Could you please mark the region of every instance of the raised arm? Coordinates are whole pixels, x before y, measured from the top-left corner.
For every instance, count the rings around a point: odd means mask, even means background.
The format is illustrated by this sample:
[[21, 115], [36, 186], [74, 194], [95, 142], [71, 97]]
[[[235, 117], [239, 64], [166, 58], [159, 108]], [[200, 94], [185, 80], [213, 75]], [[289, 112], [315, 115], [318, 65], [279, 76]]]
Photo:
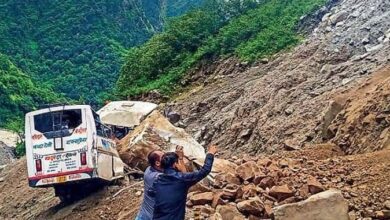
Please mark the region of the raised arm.
[[185, 173], [181, 173], [181, 179], [186, 182], [189, 186], [191, 186], [202, 180], [204, 178], [211, 172], [213, 164], [214, 158], [215, 152], [216, 154], [217, 149], [215, 145], [210, 146], [210, 147], [205, 159], [204, 165], [202, 166], [200, 170], [193, 172]]

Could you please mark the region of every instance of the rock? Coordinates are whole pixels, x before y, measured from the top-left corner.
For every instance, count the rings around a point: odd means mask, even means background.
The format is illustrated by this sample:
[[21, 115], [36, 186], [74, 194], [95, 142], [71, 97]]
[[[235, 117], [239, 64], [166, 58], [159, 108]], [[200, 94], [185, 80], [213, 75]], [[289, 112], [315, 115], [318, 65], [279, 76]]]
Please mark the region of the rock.
[[224, 199], [228, 199], [233, 200], [237, 198], [240, 198], [240, 194], [242, 197], [242, 188], [235, 184], [229, 184], [223, 189], [223, 193], [221, 197]]
[[140, 191], [138, 191], [134, 194], [138, 197], [140, 197], [142, 194], [142, 192]]
[[272, 177], [266, 177], [262, 179], [258, 185], [262, 188], [265, 189], [268, 187], [269, 188], [273, 187], [275, 184], [275, 183]]
[[[123, 162], [133, 168], [144, 170], [149, 166], [147, 159], [147, 155], [151, 150], [160, 149], [167, 152], [175, 150], [177, 143], [180, 143], [183, 147], [184, 154], [190, 158], [197, 158], [201, 159], [205, 157], [204, 147], [194, 140], [190, 134], [186, 133], [184, 129], [178, 128], [172, 125], [167, 118], [165, 118], [159, 111], [155, 110], [149, 114], [147, 118], [140, 123], [135, 129], [118, 142], [117, 148], [119, 155]], [[201, 163], [201, 160], [194, 160], [193, 163]]]
[[243, 201], [238, 203], [237, 205], [237, 209], [242, 213], [246, 215], [253, 215], [257, 216], [261, 215], [264, 209], [264, 205], [257, 196], [255, 198], [248, 200]]
[[182, 116], [178, 113], [174, 111], [169, 111], [171, 112], [168, 112], [166, 116], [171, 123], [174, 124], [180, 121], [181, 117]]
[[376, 211], [375, 213], [375, 217], [379, 219], [390, 219], [390, 210], [382, 210], [380, 211]]
[[337, 23], [342, 21], [346, 19], [349, 13], [347, 11], [343, 10], [339, 12], [331, 16], [330, 15], [330, 20], [333, 25], [337, 24]]
[[261, 218], [257, 216], [251, 215], [248, 217], [248, 220], [261, 220]]
[[261, 60], [260, 58], [260, 63], [265, 64], [267, 64], [269, 61], [270, 60], [266, 58], [262, 58]]
[[195, 206], [193, 207], [194, 215], [196, 215], [202, 217], [208, 218], [209, 217], [215, 213], [215, 210], [213, 208], [205, 206]]
[[271, 196], [275, 198], [279, 201], [281, 201], [290, 197], [294, 195], [294, 192], [291, 190], [289, 188], [287, 184], [280, 186], [274, 186], [270, 189], [269, 194]]
[[279, 165], [281, 168], [285, 168], [289, 166], [289, 164], [287, 160], [283, 159], [279, 161]]
[[310, 193], [313, 194], [314, 194], [324, 191], [324, 188], [322, 184], [314, 177], [309, 177], [308, 181], [307, 182], [308, 188]]
[[309, 189], [308, 185], [306, 185], [302, 186], [299, 190], [299, 194], [302, 198], [306, 198], [309, 197], [310, 193], [309, 195]]
[[253, 130], [251, 129], [246, 129], [244, 130], [240, 133], [239, 138], [247, 139], [248, 138], [252, 135]]
[[248, 184], [250, 185], [246, 185], [242, 187], [243, 194], [243, 198], [247, 199], [251, 197], [255, 197], [256, 196], [258, 191], [256, 186], [253, 184]]
[[287, 115], [291, 115], [294, 111], [294, 109], [290, 107], [286, 109], [285, 110], [285, 114]]
[[190, 200], [193, 205], [201, 205], [210, 204], [212, 202], [213, 198], [213, 193], [211, 192], [206, 192], [202, 193], [199, 193], [194, 195], [190, 197]]
[[212, 219], [215, 220], [245, 220], [245, 216], [240, 213], [235, 206], [231, 205], [221, 205], [216, 208], [216, 212], [213, 217]]
[[314, 195], [303, 201], [297, 203], [287, 204], [273, 208], [275, 220], [300, 220], [305, 219], [328, 220], [349, 220], [348, 209], [348, 201], [344, 199], [340, 191], [334, 190], [330, 190]]
[[241, 165], [236, 168], [236, 175], [243, 179], [244, 180], [248, 181], [252, 179], [257, 175], [258, 175], [262, 174], [259, 168], [255, 162], [253, 161], [249, 161]]
[[207, 192], [211, 192], [211, 189], [209, 187], [205, 186], [200, 182], [196, 184], [189, 189], [189, 192], [196, 192], [200, 193]]
[[218, 192], [213, 195], [213, 198], [212, 202], [211, 207], [215, 208], [219, 205], [223, 205], [225, 204], [223, 200], [222, 199], [223, 192]]
[[388, 201], [385, 201], [384, 206], [385, 208], [390, 210], [390, 200], [386, 200]]
[[217, 174], [214, 178], [213, 186], [217, 188], [222, 188], [225, 186], [229, 183], [240, 185], [241, 183], [240, 179], [233, 174], [229, 173], [219, 173], [221, 174]]
[[273, 212], [272, 205], [268, 204], [265, 204], [264, 207], [264, 212], [265, 216], [263, 217], [267, 217], [272, 218], [273, 216]]
[[295, 150], [301, 149], [300, 148], [300, 146], [296, 141], [292, 140], [286, 140], [284, 143], [284, 147], [285, 149], [290, 151]]
[[268, 158], [262, 158], [258, 160], [257, 163], [258, 166], [267, 167], [272, 164], [272, 161]]

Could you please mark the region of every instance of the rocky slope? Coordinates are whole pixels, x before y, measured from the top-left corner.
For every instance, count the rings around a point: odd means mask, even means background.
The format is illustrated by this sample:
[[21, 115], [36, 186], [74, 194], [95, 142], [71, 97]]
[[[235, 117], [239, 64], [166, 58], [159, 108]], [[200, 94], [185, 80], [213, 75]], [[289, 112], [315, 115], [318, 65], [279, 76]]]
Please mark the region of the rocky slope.
[[[177, 98], [171, 107], [182, 114], [184, 124], [188, 124], [187, 131], [192, 132], [203, 144], [216, 143], [231, 152], [243, 151], [252, 153], [267, 152], [273, 152], [286, 146], [290, 148], [300, 148], [306, 143], [326, 141], [334, 137], [326, 132], [327, 128], [339, 112], [347, 106], [341, 105], [339, 110], [335, 112], [331, 104], [338, 95], [350, 90], [377, 70], [389, 63], [390, 55], [390, 3], [385, 0], [346, 0], [340, 2], [321, 18], [321, 22], [301, 45], [289, 52], [272, 57], [270, 61], [264, 59], [258, 64], [243, 71], [246, 63], [235, 63], [230, 60], [215, 64], [214, 68], [203, 71], [195, 71], [192, 75], [196, 77], [205, 73], [209, 74], [200, 86]], [[378, 150], [384, 147], [379, 144], [374, 148], [366, 147], [366, 151]], [[382, 133], [386, 126], [372, 132]], [[340, 145], [340, 133], [335, 140]], [[349, 150], [348, 152], [357, 152], [360, 150]]]

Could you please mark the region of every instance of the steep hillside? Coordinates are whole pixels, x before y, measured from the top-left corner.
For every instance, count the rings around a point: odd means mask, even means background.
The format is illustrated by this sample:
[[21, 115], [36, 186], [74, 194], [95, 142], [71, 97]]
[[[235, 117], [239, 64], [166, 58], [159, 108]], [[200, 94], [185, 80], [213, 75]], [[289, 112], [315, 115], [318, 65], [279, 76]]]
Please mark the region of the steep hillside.
[[0, 52], [9, 56], [12, 61], [25, 72], [29, 74], [41, 83], [51, 84], [56, 92], [65, 93], [69, 98], [84, 100], [88, 103], [96, 104], [105, 93], [111, 91], [113, 84], [116, 80], [123, 56], [128, 48], [142, 43], [161, 30], [166, 19], [174, 15], [178, 15], [200, 4], [203, 0], [183, 1], [134, 0], [130, 1], [117, 0], [109, 1], [82, 1], [68, 0], [64, 1], [40, 0], [36, 1], [18, 0], [0, 0]]
[[280, 51], [289, 49], [298, 43], [301, 37], [297, 32], [297, 26], [300, 18], [314, 11], [324, 4], [327, 0], [298, 0], [286, 1], [270, 0], [258, 1], [254, 0], [236, 1], [207, 1], [207, 6], [187, 14], [172, 22], [163, 33], [157, 35], [141, 46], [130, 50], [123, 67], [117, 85], [118, 92], [121, 97], [136, 96], [155, 90], [165, 94], [170, 94], [186, 82], [180, 81], [187, 75], [191, 68], [195, 68], [202, 64], [209, 64], [222, 57], [237, 56], [243, 60], [252, 61], [272, 55]]
[[[303, 43], [290, 52], [275, 56], [269, 60], [264, 60], [245, 70], [245, 64], [236, 62], [232, 59], [192, 72], [195, 78], [205, 79], [199, 86], [177, 98], [170, 107], [181, 113], [184, 119], [182, 123], [188, 125], [187, 131], [192, 132], [203, 144], [216, 143], [228, 150], [235, 153], [242, 151], [253, 153], [270, 152], [285, 148], [300, 148], [306, 143], [326, 141], [333, 137], [324, 132], [336, 116], [344, 107], [335, 112], [331, 103], [340, 94], [346, 92], [380, 68], [389, 64], [390, 55], [390, 2], [383, 0], [346, 0], [341, 2], [327, 13], [314, 18], [319, 24]], [[372, 130], [379, 133], [389, 126], [381, 118], [379, 123], [384, 123]], [[383, 149], [383, 145], [379, 144], [369, 150]], [[370, 107], [385, 112], [385, 107]], [[352, 145], [351, 141], [347, 148], [358, 148], [358, 146]], [[340, 144], [341, 133], [336, 138]], [[369, 139], [376, 141], [376, 135]], [[360, 150], [348, 150], [348, 152], [356, 152]]]
[[1, 127], [13, 124], [17, 124], [19, 120], [23, 117], [25, 112], [35, 109], [40, 104], [44, 104], [52, 102], [56, 100], [60, 100], [60, 97], [47, 87], [43, 85], [38, 86], [34, 84], [30, 77], [17, 68], [5, 55], [0, 54], [0, 125]]

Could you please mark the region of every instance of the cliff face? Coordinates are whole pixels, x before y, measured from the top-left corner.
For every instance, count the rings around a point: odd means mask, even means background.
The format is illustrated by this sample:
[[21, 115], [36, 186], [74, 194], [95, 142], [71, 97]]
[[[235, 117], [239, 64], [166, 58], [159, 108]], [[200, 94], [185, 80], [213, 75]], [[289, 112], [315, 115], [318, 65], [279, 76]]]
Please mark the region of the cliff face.
[[[203, 144], [216, 143], [232, 152], [242, 151], [251, 153], [272, 152], [283, 147], [292, 148], [302, 147], [306, 143], [320, 143], [333, 138], [335, 134], [327, 134], [328, 127], [336, 116], [346, 107], [343, 102], [339, 107], [332, 105], [335, 98], [361, 84], [379, 69], [389, 64], [390, 47], [389, 43], [390, 33], [390, 2], [383, 0], [346, 0], [338, 3], [327, 12], [323, 7], [324, 13], [317, 13], [321, 20], [319, 24], [302, 44], [291, 51], [273, 57], [269, 60], [262, 60], [259, 64], [245, 69], [246, 63], [239, 63], [229, 60], [214, 64], [213, 68], [201, 71], [194, 71], [194, 76], [201, 75], [204, 79], [200, 85], [187, 94], [178, 97], [172, 105], [174, 109], [182, 114], [184, 124], [188, 125], [187, 131], [192, 132]], [[375, 147], [364, 151], [378, 150], [385, 147], [379, 144]], [[389, 125], [385, 123], [378, 132], [383, 132]], [[337, 133], [335, 141], [340, 144], [340, 134]], [[359, 98], [353, 92], [348, 99]], [[361, 150], [347, 150], [347, 152], [358, 152]]]

